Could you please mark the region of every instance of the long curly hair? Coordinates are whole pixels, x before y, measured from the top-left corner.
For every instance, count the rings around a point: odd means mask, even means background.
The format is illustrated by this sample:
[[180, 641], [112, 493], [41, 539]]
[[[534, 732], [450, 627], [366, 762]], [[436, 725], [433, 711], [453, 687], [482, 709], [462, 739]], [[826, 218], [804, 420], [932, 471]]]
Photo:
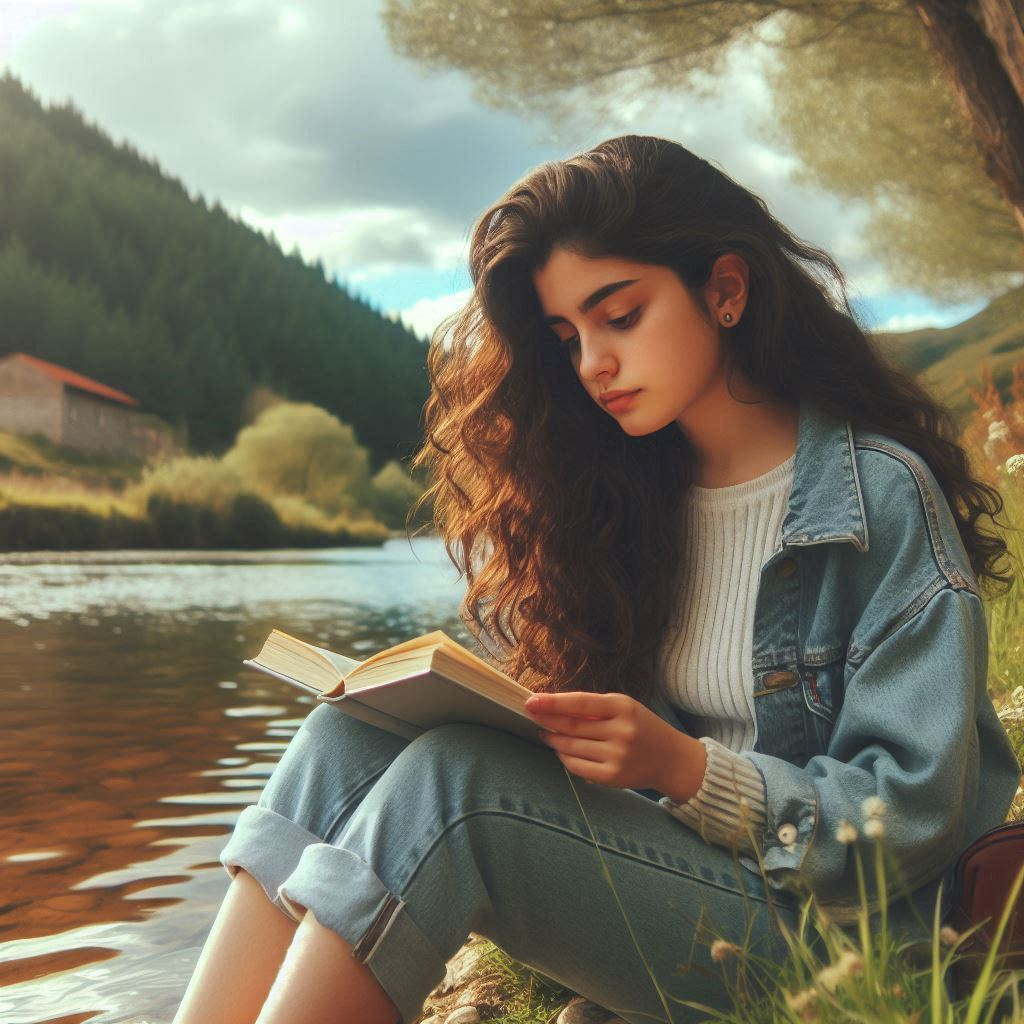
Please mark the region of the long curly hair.
[[469, 583], [459, 614], [501, 667], [530, 690], [625, 692], [646, 703], [657, 684], [658, 650], [671, 615], [683, 540], [679, 526], [683, 496], [696, 477], [697, 453], [674, 422], [647, 436], [631, 437], [580, 386], [565, 346], [554, 344], [531, 279], [557, 245], [587, 257], [612, 257], [671, 268], [712, 323], [701, 291], [718, 256], [737, 252], [749, 266], [748, 298], [741, 320], [722, 335], [727, 365], [762, 393], [796, 408], [805, 393], [826, 413], [901, 441], [926, 459], [948, 500], [977, 578], [1013, 585], [993, 567], [1008, 549], [1002, 538], [980, 531], [977, 520], [1004, 508], [999, 491], [972, 476], [949, 409], [941, 406], [907, 373], [886, 362], [854, 319], [841, 270], [826, 252], [796, 238], [774, 219], [764, 201], [679, 144], [662, 138], [630, 135], [604, 141], [585, 153], [537, 166], [481, 215], [471, 234], [470, 267], [474, 289], [468, 303], [435, 330], [426, 361], [432, 389], [424, 408], [425, 440], [411, 464], [430, 467], [432, 483], [421, 500], [433, 502], [434, 522], [449, 556]]

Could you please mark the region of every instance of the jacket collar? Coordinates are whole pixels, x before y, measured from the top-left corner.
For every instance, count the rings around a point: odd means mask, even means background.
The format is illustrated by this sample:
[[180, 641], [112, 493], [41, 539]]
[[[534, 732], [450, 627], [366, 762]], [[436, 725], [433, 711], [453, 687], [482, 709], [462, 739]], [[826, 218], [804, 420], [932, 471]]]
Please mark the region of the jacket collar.
[[853, 432], [849, 422], [835, 420], [811, 399], [802, 398], [800, 402], [797, 446], [795, 454], [794, 476], [787, 513], [782, 525], [781, 538], [782, 546], [805, 546], [834, 541], [849, 541], [861, 552], [868, 551], [868, 533], [862, 493], [857, 470]]

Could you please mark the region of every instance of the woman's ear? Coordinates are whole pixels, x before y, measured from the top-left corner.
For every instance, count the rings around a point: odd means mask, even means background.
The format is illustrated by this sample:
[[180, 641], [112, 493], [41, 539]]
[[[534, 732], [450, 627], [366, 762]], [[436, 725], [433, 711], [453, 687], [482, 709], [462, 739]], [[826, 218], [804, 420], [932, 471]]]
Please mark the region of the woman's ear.
[[738, 321], [745, 307], [748, 295], [749, 270], [746, 261], [736, 253], [727, 253], [718, 257], [713, 266], [704, 290], [709, 309], [718, 321], [722, 322], [726, 313], [731, 314], [731, 320], [725, 325], [732, 326]]

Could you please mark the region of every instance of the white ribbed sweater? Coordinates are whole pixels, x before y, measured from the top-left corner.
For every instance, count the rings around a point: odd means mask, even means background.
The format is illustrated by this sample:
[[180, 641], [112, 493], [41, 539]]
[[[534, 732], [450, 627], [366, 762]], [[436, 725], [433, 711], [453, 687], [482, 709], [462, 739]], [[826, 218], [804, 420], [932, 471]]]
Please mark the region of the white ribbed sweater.
[[682, 805], [665, 796], [660, 801], [671, 813], [699, 832], [705, 840], [729, 846], [733, 841], [750, 850], [748, 826], [758, 835], [766, 819], [764, 785], [758, 769], [740, 752], [752, 749], [757, 735], [753, 702], [752, 649], [754, 614], [762, 564], [781, 546], [781, 528], [788, 506], [795, 464], [795, 456], [752, 480], [724, 488], [691, 487], [683, 506], [684, 554], [677, 597], [675, 626], [667, 634], [660, 653], [662, 687], [671, 703], [697, 718], [708, 755], [707, 769], [700, 791]]

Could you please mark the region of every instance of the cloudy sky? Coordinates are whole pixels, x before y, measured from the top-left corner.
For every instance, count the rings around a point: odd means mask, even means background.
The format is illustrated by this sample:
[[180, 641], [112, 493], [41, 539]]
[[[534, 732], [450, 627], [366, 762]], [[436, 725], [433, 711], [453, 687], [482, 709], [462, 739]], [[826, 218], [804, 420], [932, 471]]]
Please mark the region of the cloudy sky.
[[373, 0], [0, 0], [0, 66], [13, 72], [46, 103], [71, 100], [114, 139], [127, 141], [182, 181], [192, 195], [202, 194], [263, 231], [273, 231], [287, 251], [296, 245], [310, 261], [319, 257], [339, 281], [427, 337], [440, 318], [464, 302], [469, 279], [464, 268], [468, 236], [474, 219], [525, 171], [541, 161], [567, 156], [612, 135], [633, 132], [676, 138], [766, 200], [775, 215], [798, 235], [832, 252], [848, 276], [851, 301], [869, 328], [894, 330], [958, 323], [986, 302], [939, 308], [923, 297], [894, 287], [859, 233], [865, 212], [848, 201], [798, 188], [788, 181], [793, 159], [767, 147], [749, 125], [772, 115], [759, 69], [769, 55], [749, 50], [735, 54], [715, 100], [700, 102], [684, 95], [663, 96], [617, 111], [615, 123], [552, 127], [547, 122], [494, 111], [475, 102], [470, 79], [458, 72], [428, 74], [391, 52]]

